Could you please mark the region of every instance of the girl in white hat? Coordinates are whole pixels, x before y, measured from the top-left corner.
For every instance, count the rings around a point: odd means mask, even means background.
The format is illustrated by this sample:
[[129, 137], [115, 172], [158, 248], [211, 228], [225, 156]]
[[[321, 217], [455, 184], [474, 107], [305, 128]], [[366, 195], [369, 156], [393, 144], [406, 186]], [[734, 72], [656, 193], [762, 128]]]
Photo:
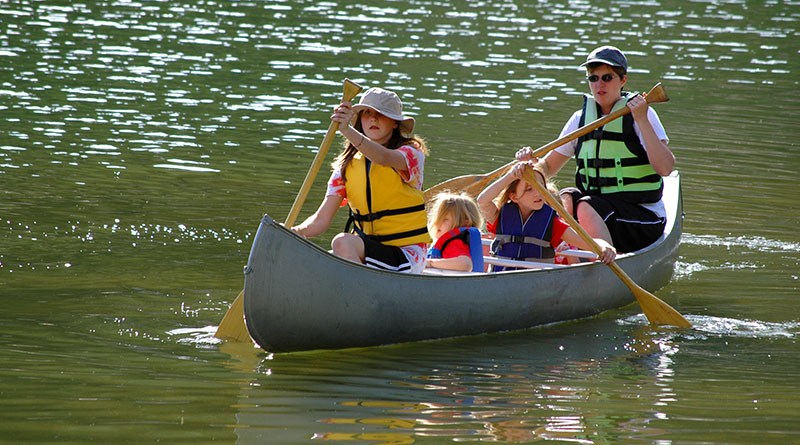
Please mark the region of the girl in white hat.
[[371, 88], [365, 92], [356, 106], [344, 101], [337, 107], [331, 119], [339, 124], [339, 132], [346, 138], [344, 151], [335, 159], [326, 195], [317, 212], [292, 230], [304, 237], [316, 236], [326, 231], [340, 206], [349, 205], [350, 217], [344, 232], [337, 235], [331, 243], [334, 254], [373, 267], [400, 272], [419, 273], [424, 269], [427, 243], [431, 241], [427, 228], [424, 195], [422, 191], [424, 162], [427, 151], [424, 140], [411, 134], [414, 128], [414, 119], [403, 114], [401, 101], [395, 93], [381, 88]]

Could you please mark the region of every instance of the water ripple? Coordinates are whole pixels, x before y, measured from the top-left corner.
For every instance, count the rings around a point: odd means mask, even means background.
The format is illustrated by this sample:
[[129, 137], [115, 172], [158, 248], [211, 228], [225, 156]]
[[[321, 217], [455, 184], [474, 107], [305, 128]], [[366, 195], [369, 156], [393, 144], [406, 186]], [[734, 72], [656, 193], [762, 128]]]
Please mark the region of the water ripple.
[[760, 236], [731, 236], [721, 237], [713, 235], [694, 235], [686, 232], [682, 237], [682, 243], [700, 246], [712, 246], [729, 248], [738, 247], [743, 247], [758, 252], [768, 253], [785, 252], [795, 252], [800, 253], [800, 243], [794, 242], [788, 242], [770, 239]]
[[693, 324], [692, 330], [688, 337], [692, 339], [706, 339], [711, 336], [720, 337], [763, 338], [796, 338], [800, 332], [800, 322], [795, 321], [778, 323], [755, 320], [725, 318], [709, 316], [688, 315], [687, 319]]

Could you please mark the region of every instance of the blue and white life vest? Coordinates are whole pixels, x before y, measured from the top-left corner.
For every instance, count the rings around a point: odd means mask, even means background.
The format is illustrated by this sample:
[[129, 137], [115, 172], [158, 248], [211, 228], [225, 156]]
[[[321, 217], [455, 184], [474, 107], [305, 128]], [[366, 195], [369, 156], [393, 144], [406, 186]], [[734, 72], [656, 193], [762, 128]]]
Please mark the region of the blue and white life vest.
[[[552, 233], [554, 221], [557, 216], [556, 211], [546, 204], [540, 209], [533, 212], [526, 221], [522, 221], [522, 215], [516, 203], [507, 203], [501, 207], [496, 229], [496, 235], [491, 247], [491, 254], [496, 257], [524, 261], [532, 260], [553, 262], [555, 257], [555, 250], [551, 245]], [[505, 268], [501, 266], [493, 266], [492, 271], [513, 270], [515, 268]]]
[[472, 261], [472, 272], [484, 272], [483, 250], [480, 231], [474, 227], [461, 227], [452, 230], [442, 235], [428, 251], [428, 258], [442, 258], [442, 253], [450, 242], [455, 239], [461, 240], [467, 244], [469, 248], [469, 254]]

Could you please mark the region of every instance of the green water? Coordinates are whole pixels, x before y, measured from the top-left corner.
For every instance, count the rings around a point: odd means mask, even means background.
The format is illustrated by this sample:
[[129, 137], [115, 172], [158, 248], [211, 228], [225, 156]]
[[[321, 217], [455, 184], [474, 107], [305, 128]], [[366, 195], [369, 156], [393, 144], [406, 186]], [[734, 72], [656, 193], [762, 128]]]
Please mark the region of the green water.
[[[551, 439], [574, 443], [800, 443], [800, 246], [797, 174], [800, 170], [799, 3], [792, 1], [649, 1], [430, 2], [272, 1], [96, 1], [78, 2], [0, 1], [0, 341], [0, 442], [9, 443], [301, 443], [317, 440], [398, 444], [467, 441], [520, 442]], [[356, 350], [277, 355], [239, 345], [219, 344], [211, 335], [242, 284], [242, 270], [259, 220], [264, 211], [280, 220], [287, 214], [325, 132], [345, 78], [398, 91], [432, 150], [425, 169], [426, 187], [461, 174], [482, 174], [507, 162], [521, 145], [541, 146], [553, 140], [588, 89], [578, 66], [592, 48], [607, 42], [625, 49], [631, 67], [629, 89], [643, 91], [662, 81], [672, 100], [656, 107], [668, 131], [682, 176], [686, 216], [680, 258], [671, 284], [655, 293], [694, 323], [692, 331], [652, 330], [635, 305], [586, 320], [522, 332]], [[324, 192], [324, 171], [317, 179], [300, 217], [313, 213]], [[340, 211], [332, 230], [317, 240], [323, 247], [344, 221]], [[568, 167], [559, 180], [570, 183]]]

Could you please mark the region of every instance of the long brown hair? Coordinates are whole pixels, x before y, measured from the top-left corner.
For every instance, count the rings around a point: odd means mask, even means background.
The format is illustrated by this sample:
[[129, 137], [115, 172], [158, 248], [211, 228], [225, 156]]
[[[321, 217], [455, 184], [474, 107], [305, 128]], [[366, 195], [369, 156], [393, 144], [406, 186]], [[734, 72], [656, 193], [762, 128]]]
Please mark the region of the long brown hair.
[[[400, 132], [399, 126], [394, 129], [390, 138], [385, 146], [390, 149], [396, 149], [405, 145], [411, 145], [418, 149], [426, 156], [429, 152], [424, 139], [416, 135], [405, 136]], [[332, 164], [332, 169], [341, 171], [342, 180], [346, 182], [346, 168], [358, 151], [358, 150], [349, 140], [345, 139], [344, 145], [344, 149], [334, 160]], [[362, 110], [358, 112], [354, 126], [356, 130], [363, 134], [363, 129], [361, 119]]]

